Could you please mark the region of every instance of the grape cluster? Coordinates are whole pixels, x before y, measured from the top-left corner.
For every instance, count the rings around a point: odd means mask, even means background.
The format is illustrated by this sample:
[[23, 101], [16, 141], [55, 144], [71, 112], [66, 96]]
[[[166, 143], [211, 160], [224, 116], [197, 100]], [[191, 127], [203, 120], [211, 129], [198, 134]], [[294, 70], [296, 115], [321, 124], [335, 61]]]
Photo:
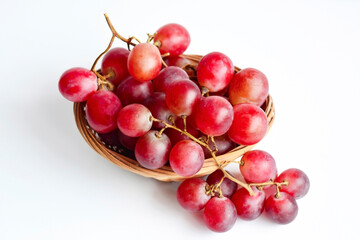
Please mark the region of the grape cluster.
[[[91, 69], [73, 68], [64, 72], [59, 81], [59, 90], [66, 99], [75, 102], [86, 102], [85, 112], [87, 123], [105, 141], [113, 143], [117, 142], [134, 153], [135, 158], [142, 167], [149, 169], [157, 169], [169, 164], [175, 173], [187, 178], [177, 189], [177, 200], [182, 207], [190, 211], [203, 211], [205, 225], [215, 232], [229, 231], [238, 217], [247, 220], [256, 219], [264, 210], [269, 218], [279, 223], [285, 224], [290, 222], [296, 217], [298, 208], [295, 200], [305, 195], [309, 188], [309, 178], [299, 169], [288, 169], [278, 176], [275, 161], [269, 153], [258, 150], [247, 152], [239, 162], [239, 169], [246, 182], [242, 182], [225, 170], [216, 157], [229, 151], [238, 145], [252, 145], [258, 143], [266, 134], [268, 127], [267, 117], [261, 107], [268, 95], [269, 88], [266, 76], [258, 69], [248, 68], [236, 72], [230, 58], [221, 52], [212, 52], [202, 57], [197, 66], [181, 55], [190, 44], [190, 35], [184, 27], [178, 24], [168, 24], [162, 27], [153, 35], [148, 34], [148, 40], [142, 43], [135, 36], [125, 40], [114, 28], [106, 14], [104, 15], [113, 34], [109, 46], [95, 61]], [[208, 176], [206, 181], [200, 178], [191, 178], [203, 167], [204, 159], [211, 156], [218, 165], [219, 169]], [[128, 49], [119, 47], [111, 48], [115, 37], [127, 43]], [[97, 71], [94, 67], [102, 56], [101, 69]], [[264, 189], [274, 189], [273, 193], [266, 196]]]

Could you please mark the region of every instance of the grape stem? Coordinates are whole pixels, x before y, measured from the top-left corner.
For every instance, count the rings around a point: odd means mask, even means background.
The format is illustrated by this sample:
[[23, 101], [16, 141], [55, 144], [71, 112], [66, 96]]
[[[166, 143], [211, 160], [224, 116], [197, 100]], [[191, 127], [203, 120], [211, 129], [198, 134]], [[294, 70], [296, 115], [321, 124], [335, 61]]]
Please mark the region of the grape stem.
[[249, 193], [252, 197], [254, 194], [254, 193], [250, 186], [247, 184], [240, 181], [232, 176], [224, 169], [222, 165], [217, 158], [214, 152], [207, 143], [204, 142], [196, 138], [186, 131], [182, 130], [179, 128], [164, 121], [151, 117], [152, 121], [159, 122], [160, 122], [165, 125], [165, 127], [174, 129], [175, 130], [180, 132], [188, 137], [192, 140], [208, 149], [210, 152], [213, 159], [214, 159], [218, 166], [221, 171], [223, 172], [224, 176], [235, 182], [239, 185], [245, 188]]
[[205, 140], [201, 138], [198, 139], [196, 138], [185, 130], [183, 130], [175, 126], [175, 124], [170, 124], [165, 121], [155, 118], [151, 115], [151, 120], [155, 122], [160, 122], [165, 125], [161, 133], [167, 128], [170, 128], [180, 132], [188, 137], [192, 140], [208, 149], [210, 152], [212, 157], [217, 164], [219, 168], [223, 173], [224, 175], [220, 182], [214, 185], [207, 188], [207, 194], [213, 195], [211, 194], [218, 193], [220, 197], [223, 193], [219, 189], [222, 182], [225, 177], [236, 183], [247, 190], [252, 197], [255, 194], [252, 188], [254, 186], [261, 190], [266, 186], [270, 185], [274, 185], [277, 187], [277, 191], [276, 196], [279, 197], [280, 195], [280, 190], [284, 184], [285, 187], [290, 183], [287, 181], [281, 182], [281, 183], [271, 180], [267, 182], [259, 183], [253, 183], [247, 184], [237, 179], [231, 175], [224, 169], [223, 164], [220, 163], [215, 154], [217, 149], [213, 136], [209, 136], [210, 140], [214, 143], [215, 149], [211, 149], [207, 141], [203, 141]]
[[111, 77], [113, 75], [108, 76], [104, 76], [102, 75], [95, 69], [98, 62], [103, 55], [109, 51], [114, 42], [115, 38], [117, 38], [127, 43], [129, 49], [129, 45], [135, 46], [136, 44], [131, 42], [133, 38], [134, 39], [140, 42], [137, 38], [133, 37], [127, 39], [123, 37], [116, 31], [111, 22], [107, 14], [105, 13], [104, 15], [108, 25], [112, 33], [112, 36], [107, 48], [96, 58], [91, 68], [91, 71], [95, 73], [96, 75], [101, 81], [99, 81], [100, 88], [104, 88], [104, 84], [110, 90], [111, 90], [115, 87], [108, 81], [107, 82], [107, 78]]

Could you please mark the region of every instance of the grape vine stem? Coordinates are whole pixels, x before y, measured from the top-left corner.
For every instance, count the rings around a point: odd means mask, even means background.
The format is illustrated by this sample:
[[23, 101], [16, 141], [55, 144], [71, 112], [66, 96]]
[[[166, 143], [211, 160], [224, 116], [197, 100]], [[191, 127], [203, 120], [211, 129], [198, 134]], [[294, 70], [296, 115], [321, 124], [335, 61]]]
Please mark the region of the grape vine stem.
[[[95, 69], [98, 62], [103, 55], [109, 51], [112, 46], [115, 39], [116, 38], [117, 38], [125, 42], [129, 45], [135, 46], [136, 44], [130, 41], [135, 37], [129, 38], [130, 39], [125, 38], [118, 33], [113, 26], [107, 14], [105, 13], [104, 15], [108, 25], [112, 33], [112, 36], [107, 48], [96, 58], [91, 68], [91, 71], [95, 73], [98, 78], [102, 80], [100, 83], [103, 84], [110, 86], [109, 87], [111, 91], [113, 87], [111, 83], [107, 81], [107, 76], [104, 76], [102, 75]], [[134, 38], [138, 41], [140, 41], [136, 39], [138, 38]]]
[[220, 162], [217, 158], [214, 151], [211, 148], [208, 144], [196, 138], [186, 131], [183, 130], [179, 128], [164, 121], [151, 117], [151, 120], [156, 122], [160, 122], [165, 125], [166, 128], [171, 128], [175, 130], [180, 132], [188, 137], [197, 143], [203, 146], [209, 150], [213, 159], [214, 159], [220, 170], [223, 172], [224, 176], [232, 181], [236, 182], [239, 185], [245, 188], [249, 193], [252, 197], [254, 195], [254, 191], [252, 189], [250, 185], [240, 181], [231, 175], [225, 170]]

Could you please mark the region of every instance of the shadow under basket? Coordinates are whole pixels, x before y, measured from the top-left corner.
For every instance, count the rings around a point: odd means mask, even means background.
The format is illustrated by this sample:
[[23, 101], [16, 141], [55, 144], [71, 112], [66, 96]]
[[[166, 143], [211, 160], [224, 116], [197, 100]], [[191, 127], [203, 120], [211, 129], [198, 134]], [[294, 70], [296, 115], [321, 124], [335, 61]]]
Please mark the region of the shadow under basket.
[[[134, 156], [128, 150], [122, 149], [114, 149], [109, 147], [101, 141], [97, 134], [88, 124], [86, 120], [84, 108], [85, 108], [86, 102], [82, 102], [80, 103], [74, 103], [74, 113], [77, 126], [81, 134], [88, 144], [98, 153], [105, 158], [124, 169], [146, 177], [148, 177], [167, 182], [183, 180], [187, 178], [179, 175], [172, 171], [171, 167], [168, 164], [161, 168], [153, 170], [147, 169], [143, 167], [136, 161]], [[236, 159], [240, 157], [248, 151], [252, 149], [255, 145], [246, 146], [240, 145], [230, 151], [222, 155], [217, 156], [218, 161], [225, 166]], [[267, 117], [268, 123], [268, 127], [267, 131], [269, 131], [273, 123], [275, 115], [275, 110], [272, 98], [269, 94], [265, 102], [262, 107]], [[218, 166], [213, 158], [209, 158], [204, 161], [203, 166], [198, 173], [191, 177], [201, 177], [209, 174], [218, 169]], [[193, 66], [197, 66], [202, 56], [198, 55], [181, 55], [190, 61]], [[241, 71], [239, 67], [235, 67], [235, 72]]]

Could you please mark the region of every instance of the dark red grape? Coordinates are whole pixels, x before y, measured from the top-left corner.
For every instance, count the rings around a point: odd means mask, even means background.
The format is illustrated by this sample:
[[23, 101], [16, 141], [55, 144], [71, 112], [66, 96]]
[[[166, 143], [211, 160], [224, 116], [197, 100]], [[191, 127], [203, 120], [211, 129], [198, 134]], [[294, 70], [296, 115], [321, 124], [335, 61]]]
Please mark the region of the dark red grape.
[[204, 220], [207, 227], [211, 230], [217, 232], [225, 232], [232, 228], [235, 223], [237, 218], [237, 214], [236, 209], [234, 205], [231, 200], [225, 197], [220, 198], [216, 197], [212, 197], [208, 202], [205, 207], [204, 212]]
[[116, 86], [117, 85], [123, 80], [129, 76], [129, 73], [127, 67], [127, 63], [128, 57], [130, 53], [127, 49], [118, 47], [112, 49], [105, 54], [102, 61], [101, 67], [101, 71], [104, 76], [111, 74], [112, 76], [106, 79]]
[[189, 78], [186, 72], [182, 69], [178, 67], [173, 66], [169, 66], [169, 67], [162, 69], [155, 79], [153, 81], [154, 92], [166, 92], [166, 90], [170, 84], [178, 80], [180, 80], [189, 79]]
[[265, 192], [263, 191], [259, 191], [256, 187], [252, 187], [253, 192], [254, 190], [254, 194], [252, 197], [249, 193], [245, 188], [241, 188], [237, 191], [234, 194], [231, 199], [233, 202], [237, 210], [237, 213], [240, 218], [244, 220], [253, 220], [260, 216], [263, 211], [265, 202]]
[[[151, 112], [153, 116], [157, 119], [167, 122], [171, 125], [171, 121], [169, 119], [171, 115], [175, 121], [176, 120], [176, 116], [171, 112], [166, 103], [165, 98], [165, 93], [161, 92], [154, 92], [151, 96], [146, 99], [143, 103]], [[153, 122], [153, 128], [156, 129], [160, 129], [164, 127], [165, 126], [163, 123], [159, 122]]]
[[182, 176], [188, 177], [194, 175], [200, 170], [203, 165], [204, 161], [204, 154], [202, 149], [199, 144], [191, 140], [182, 140], [173, 146], [172, 150], [171, 150], [169, 159], [170, 165], [174, 172]]
[[187, 59], [183, 57], [179, 56], [169, 56], [165, 58], [164, 59], [165, 63], [169, 66], [176, 66], [181, 68], [185, 66], [186, 65], [190, 64], [190, 61]]
[[225, 98], [218, 96], [210, 96], [208, 97], [202, 97], [200, 101], [197, 106], [195, 113], [195, 119], [196, 125], [200, 131], [207, 135], [212, 136], [219, 136], [225, 134], [229, 129], [232, 123], [234, 115], [233, 108], [231, 104]]
[[[236, 191], [238, 186], [237, 183], [234, 182], [227, 178], [224, 178], [224, 179], [220, 186], [221, 191], [224, 197], [231, 198], [231, 197], [235, 192]], [[224, 175], [224, 173], [219, 169], [212, 173], [207, 177], [206, 182], [210, 185], [214, 185], [220, 182]]]
[[[226, 153], [236, 147], [236, 144], [230, 140], [230, 138], [225, 134], [223, 135], [214, 137], [215, 143], [218, 151], [214, 154], [217, 156]], [[210, 151], [206, 148], [202, 146], [204, 151], [205, 157], [210, 159], [211, 155]], [[210, 148], [214, 150], [214, 145], [212, 141], [210, 139], [208, 142]]]
[[[167, 134], [171, 141], [173, 145], [183, 140], [191, 139], [189, 137], [176, 130], [169, 128], [165, 130], [166, 135]], [[187, 123], [186, 129], [188, 133], [189, 133], [196, 138], [199, 137], [199, 131], [192, 126], [192, 125]], [[174, 125], [182, 130], [184, 130], [184, 122], [182, 118], [177, 118]]]
[[184, 180], [179, 186], [177, 190], [177, 195], [176, 195], [178, 203], [185, 209], [194, 212], [202, 210], [208, 201], [210, 200], [211, 196], [206, 194], [206, 187], [207, 183], [203, 180], [199, 178], [191, 178]]
[[138, 138], [139, 137], [130, 137], [124, 134], [119, 130], [118, 133], [118, 139], [121, 145], [127, 149], [133, 151], [135, 150], [135, 146], [137, 142]]
[[280, 196], [273, 195], [266, 199], [265, 204], [265, 212], [267, 216], [268, 217], [275, 222], [281, 224], [287, 224], [291, 222], [296, 218], [298, 211], [298, 206], [295, 199], [291, 196], [285, 192], [281, 192]]
[[159, 131], [151, 130], [141, 137], [138, 140], [135, 147], [135, 155], [136, 159], [140, 164], [142, 166], [149, 169], [157, 169], [165, 165], [168, 161], [169, 155], [171, 148], [171, 143], [169, 138], [164, 134], [159, 135]]
[[159, 51], [157, 47], [150, 43], [140, 43], [133, 48], [129, 55], [127, 63], [128, 70], [130, 74], [135, 80], [143, 82], [150, 81], [157, 76], [161, 69], [162, 63], [162, 59]]
[[197, 74], [199, 85], [205, 87], [211, 92], [217, 92], [225, 88], [230, 82], [234, 74], [234, 68], [232, 62], [229, 57], [219, 52], [213, 52], [204, 56], [200, 61], [197, 68]]
[[121, 82], [118, 86], [116, 90], [116, 94], [120, 99], [123, 105], [124, 106], [128, 105], [132, 103], [143, 103], [153, 92], [153, 88], [152, 83], [151, 81], [145, 82], [141, 82], [137, 81], [132, 77], [130, 76]]
[[280, 190], [281, 192], [285, 192], [287, 193], [296, 199], [302, 198], [302, 197], [306, 195], [309, 190], [310, 184], [309, 178], [307, 176], [304, 172], [300, 170], [295, 168], [291, 168], [286, 170], [279, 175], [275, 180], [275, 182], [279, 182], [280, 183], [286, 181], [288, 182], [288, 185], [282, 185], [281, 189]]
[[124, 107], [118, 114], [117, 121], [117, 125], [122, 133], [130, 137], [139, 137], [143, 135], [148, 132], [151, 128], [152, 124], [151, 113], [149, 109], [144, 106], [140, 104], [131, 104]]
[[253, 104], [238, 104], [233, 107], [234, 111], [234, 119], [232, 124], [228, 132], [229, 138], [236, 143], [242, 145], [252, 145], [258, 143], [266, 134], [268, 126], [267, 118], [263, 110], [259, 107]]
[[108, 146], [115, 146], [119, 147], [121, 144], [118, 138], [118, 133], [121, 132], [117, 129], [116, 129], [112, 131], [111, 132], [102, 134], [103, 133], [98, 133], [98, 135], [101, 141], [105, 143]]
[[113, 92], [106, 90], [99, 90], [91, 96], [88, 100], [86, 104], [86, 108], [85, 112], [87, 121], [92, 129], [99, 133], [107, 133], [116, 129], [117, 127], [116, 119], [118, 114], [122, 107], [122, 105], [119, 99]]
[[163, 26], [157, 30], [157, 32], [154, 38], [154, 42], [156, 43], [158, 42], [160, 46], [159, 47], [161, 54], [169, 53], [172, 56], [176, 56], [181, 54], [186, 50], [190, 43], [190, 36], [187, 30], [182, 26], [178, 24], [172, 23]]
[[166, 103], [169, 108], [174, 114], [178, 116], [183, 116], [181, 115], [187, 116], [191, 115], [197, 104], [200, 99], [201, 95], [200, 91], [197, 85], [193, 82], [189, 80], [179, 80], [174, 82], [167, 88], [166, 93]]
[[58, 85], [59, 90], [62, 95], [68, 100], [74, 102], [79, 102], [86, 101], [96, 91], [98, 87], [97, 82], [97, 76], [91, 71], [87, 69], [77, 67], [79, 68], [72, 68], [64, 72], [60, 78]]
[[265, 100], [268, 95], [269, 88], [268, 81], [266, 77], [263, 73], [256, 69], [252, 68], [246, 68], [235, 74], [231, 81], [229, 89], [229, 94], [230, 102], [234, 105], [245, 103], [251, 103], [261, 107]]
[[240, 169], [241, 173], [245, 180], [249, 183], [260, 183], [275, 179], [277, 175], [277, 170], [275, 161], [273, 157], [268, 153], [264, 151], [258, 150], [251, 150], [253, 151], [246, 152], [241, 159]]

